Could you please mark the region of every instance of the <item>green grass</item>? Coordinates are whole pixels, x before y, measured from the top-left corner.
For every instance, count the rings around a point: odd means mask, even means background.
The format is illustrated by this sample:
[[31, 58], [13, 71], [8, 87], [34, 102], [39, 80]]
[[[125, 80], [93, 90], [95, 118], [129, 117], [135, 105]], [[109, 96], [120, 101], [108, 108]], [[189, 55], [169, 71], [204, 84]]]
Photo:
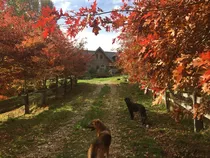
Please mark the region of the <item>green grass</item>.
[[91, 120], [103, 117], [104, 115], [104, 111], [103, 113], [102, 107], [104, 104], [104, 99], [110, 92], [110, 88], [108, 85], [104, 85], [101, 89], [95, 100], [90, 108], [85, 114], [83, 118], [76, 123], [75, 123], [74, 127], [74, 131], [69, 136], [70, 139], [67, 141], [66, 142], [62, 152], [57, 155], [57, 158], [82, 158], [86, 157], [87, 153], [87, 149], [89, 148], [90, 142], [90, 138], [94, 139], [93, 133], [94, 135], [96, 134], [92, 132], [88, 129], [86, 129], [87, 125], [91, 122]]
[[127, 82], [124, 80], [128, 77], [126, 76], [113, 76], [115, 77], [100, 78], [94, 78], [89, 80], [85, 79], [87, 80], [81, 80], [83, 79], [78, 80], [78, 83], [83, 83], [98, 84], [104, 84], [108, 83], [117, 84]]
[[141, 137], [143, 138], [139, 141], [133, 141], [132, 144], [132, 148], [134, 149], [135, 153], [135, 157], [162, 157], [163, 150], [160, 147], [153, 138], [147, 137], [147, 136], [145, 137]]
[[120, 120], [119, 124], [123, 124], [123, 127], [120, 127], [120, 130], [123, 131], [122, 136], [121, 134], [123, 146], [123, 150], [127, 151], [129, 152], [124, 155], [131, 157], [131, 158], [148, 157], [159, 157], [159, 158], [163, 157], [163, 150], [161, 146], [151, 137], [148, 135], [146, 130], [141, 127], [138, 120], [133, 121], [129, 120], [128, 122], [129, 117], [126, 117], [127, 114], [128, 116], [127, 110], [126, 113], [124, 113], [125, 120]]
[[[160, 105], [152, 106], [152, 98], [148, 95], [144, 95], [143, 91], [140, 90], [136, 84], [128, 84], [124, 81], [124, 77], [112, 77], [108, 78], [87, 80], [81, 80], [77, 88], [64, 99], [60, 100], [53, 100], [49, 105], [49, 109], [41, 112], [35, 115], [35, 113], [18, 117], [12, 117], [0, 124], [0, 134], [1, 138], [0, 147], [0, 157], [8, 158], [12, 157], [16, 158], [18, 154], [28, 151], [32, 151], [42, 144], [47, 146], [48, 142], [47, 136], [50, 136], [55, 131], [72, 123], [69, 131], [64, 131], [68, 134], [62, 139], [63, 143], [58, 153], [57, 153], [52, 156], [59, 158], [82, 158], [86, 157], [87, 151], [91, 142], [95, 137], [95, 133], [84, 127], [93, 119], [98, 118], [105, 122], [113, 121], [111, 129], [113, 133], [113, 139], [115, 143], [111, 147], [115, 146], [120, 146], [121, 156], [126, 158], [163, 157], [197, 157], [201, 158], [210, 157], [210, 153], [209, 149], [210, 145], [210, 129], [197, 133], [193, 133], [193, 122], [192, 118], [186, 119], [177, 124], [167, 112], [164, 105]], [[139, 117], [136, 117], [135, 120], [130, 120], [129, 114], [124, 99], [125, 97], [130, 97], [135, 102], [143, 104], [147, 109], [148, 117], [151, 124], [150, 128], [142, 128], [139, 121]], [[111, 86], [115, 86], [116, 96], [111, 96], [112, 92], [110, 88]], [[93, 92], [98, 86], [102, 87], [98, 93], [93, 95]], [[95, 83], [101, 83], [100, 85], [96, 85]]]
[[[26, 145], [28, 149], [29, 148], [33, 146], [35, 140], [34, 140], [33, 136], [36, 136], [36, 140], [40, 140], [44, 139], [45, 135], [47, 135], [57, 129], [62, 123], [67, 121], [69, 119], [75, 115], [73, 109], [71, 112], [68, 107], [72, 105], [68, 105], [66, 106], [66, 110], [64, 107], [47, 111], [44, 112], [33, 118], [26, 118], [22, 117], [17, 119], [14, 119], [10, 120], [4, 124], [1, 128], [2, 132], [10, 138], [2, 141], [6, 142], [5, 143], [4, 145], [6, 144], [9, 145], [12, 150], [6, 151], [10, 153], [8, 154], [14, 155], [22, 152], [25, 150], [24, 148]], [[1, 142], [1, 144], [0, 143], [2, 149], [3, 147]]]
[[86, 97], [90, 94], [95, 90], [94, 86], [86, 84], [82, 84], [77, 87], [78, 89], [74, 91], [74, 94], [68, 94], [70, 95], [67, 99], [59, 100], [55, 100], [50, 104], [49, 109], [44, 111], [37, 115], [32, 114], [28, 115], [24, 115], [20, 117], [12, 118], [7, 121], [2, 123], [0, 127], [0, 136], [4, 135], [4, 139], [1, 139], [0, 148], [2, 149], [2, 153], [0, 153], [0, 157], [7, 157], [11, 157], [8, 155], [14, 155], [19, 154], [27, 150], [27, 148], [31, 148], [33, 147], [35, 143], [41, 144], [45, 143], [45, 136], [53, 132], [63, 125], [67, 123], [77, 115], [79, 111], [83, 110], [83, 105], [80, 103], [87, 99]]
[[143, 104], [148, 110], [151, 108], [152, 102], [151, 96], [144, 95], [143, 91], [140, 90], [136, 84], [131, 85], [125, 84], [121, 84], [119, 88], [119, 92], [121, 97], [122, 97], [120, 105], [121, 105], [121, 116], [118, 122], [120, 130], [121, 132], [122, 130], [122, 136], [121, 134], [122, 139], [123, 147], [122, 145], [123, 150], [127, 151], [127, 153], [125, 153], [125, 157], [133, 158], [154, 157], [160, 158], [164, 157], [162, 148], [153, 138], [148, 135], [148, 129], [143, 128], [140, 123], [140, 121], [138, 117], [135, 118], [135, 120], [130, 120], [129, 112], [128, 111], [126, 106], [124, 100], [125, 97], [129, 97], [131, 98], [133, 102], [137, 102]]
[[83, 119], [78, 122], [75, 126], [75, 128], [79, 129], [82, 128], [86, 127], [91, 121], [91, 120], [101, 117], [103, 115], [103, 111], [101, 110], [101, 106], [103, 106], [104, 102], [103, 104], [103, 99], [107, 93], [108, 94], [110, 91], [110, 87], [108, 85], [104, 85], [104, 87], [102, 87], [100, 92], [90, 108], [90, 109], [85, 115]]
[[[164, 104], [152, 106], [152, 98], [148, 95], [144, 95], [143, 91], [140, 90], [137, 85], [131, 85], [121, 84], [121, 87], [119, 91], [121, 97], [130, 97], [135, 102], [143, 104], [147, 109], [148, 117], [151, 124], [151, 128], [145, 130], [141, 128], [137, 125], [139, 120], [131, 121], [127, 121], [130, 119], [126, 106], [122, 114], [122, 119], [118, 121], [125, 126], [120, 130], [124, 133], [122, 137], [124, 141], [125, 151], [127, 147], [127, 149], [132, 153], [128, 153], [134, 158], [143, 157], [209, 157], [210, 155], [209, 146], [210, 148], [210, 142], [207, 140], [210, 140], [210, 130], [207, 130], [200, 133], [193, 133], [193, 119], [191, 118], [182, 120], [180, 123], [176, 123], [170, 116], [167, 112]], [[204, 121], [208, 122], [207, 120]], [[130, 140], [130, 142], [127, 141]], [[170, 148], [167, 147], [170, 146]]]

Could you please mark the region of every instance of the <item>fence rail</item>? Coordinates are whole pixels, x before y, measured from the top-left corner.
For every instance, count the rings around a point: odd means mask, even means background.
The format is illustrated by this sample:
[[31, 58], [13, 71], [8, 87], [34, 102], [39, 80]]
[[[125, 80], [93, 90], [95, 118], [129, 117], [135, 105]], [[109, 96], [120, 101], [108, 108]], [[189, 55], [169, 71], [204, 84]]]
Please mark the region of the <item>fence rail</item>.
[[[165, 92], [170, 94], [165, 96], [168, 96], [164, 98], [164, 99], [166, 103], [166, 99], [167, 100], [172, 103], [182, 107], [188, 111], [192, 113], [193, 113], [193, 108], [192, 104], [193, 106], [193, 100], [192, 102], [193, 95], [188, 93], [184, 92], [177, 94], [177, 95], [171, 92]], [[202, 97], [198, 96], [200, 97], [196, 97], [196, 103], [200, 104], [202, 101]], [[210, 120], [210, 114], [204, 114], [204, 117]]]
[[[25, 105], [24, 100], [24, 95], [25, 97], [24, 93], [23, 95], [10, 98], [6, 100], [0, 101], [0, 114], [14, 110], [18, 108], [20, 108], [20, 107]], [[43, 97], [42, 94], [45, 91], [47, 95], [46, 95], [48, 99], [54, 97], [55, 97], [56, 93], [56, 88], [49, 88], [51, 89], [39, 90], [28, 93], [29, 94], [29, 98], [30, 102], [37, 102], [41, 101], [42, 97]], [[64, 86], [61, 86], [57, 88], [57, 91], [61, 94], [65, 93], [63, 92], [64, 90]], [[68, 87], [70, 86], [72, 85], [68, 85]], [[72, 88], [71, 86], [70, 88]], [[39, 94], [41, 95], [38, 95]]]

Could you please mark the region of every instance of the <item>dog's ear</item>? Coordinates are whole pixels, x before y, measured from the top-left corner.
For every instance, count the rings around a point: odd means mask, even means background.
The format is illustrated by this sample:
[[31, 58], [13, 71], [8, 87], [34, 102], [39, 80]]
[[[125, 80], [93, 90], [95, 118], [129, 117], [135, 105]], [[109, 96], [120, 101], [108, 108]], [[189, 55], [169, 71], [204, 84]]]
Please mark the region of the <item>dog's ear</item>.
[[123, 100], [125, 100], [125, 102], [130, 102], [130, 98], [127, 97]]
[[95, 128], [94, 121], [91, 121], [86, 127], [86, 128], [90, 128], [92, 130], [96, 129]]
[[95, 119], [93, 122], [94, 126], [96, 127], [100, 122], [100, 120], [99, 119]]
[[100, 119], [96, 119], [95, 118], [94, 123], [95, 128], [100, 128], [102, 125], [103, 124], [101, 120]]

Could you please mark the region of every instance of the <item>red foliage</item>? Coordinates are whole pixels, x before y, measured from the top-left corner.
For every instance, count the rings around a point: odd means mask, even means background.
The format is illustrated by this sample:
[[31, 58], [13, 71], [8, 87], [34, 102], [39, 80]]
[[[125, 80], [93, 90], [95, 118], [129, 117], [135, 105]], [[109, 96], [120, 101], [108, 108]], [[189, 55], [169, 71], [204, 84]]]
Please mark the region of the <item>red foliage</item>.
[[0, 95], [0, 100], [5, 100], [9, 98], [6, 96]]
[[97, 3], [96, 0], [94, 0], [93, 4], [91, 6], [91, 11], [94, 13], [98, 12], [96, 11], [97, 7]]
[[[150, 0], [134, 1], [131, 6], [127, 1], [122, 1], [123, 3], [120, 10], [113, 10], [109, 12], [105, 12], [100, 8], [98, 8], [95, 0], [89, 8], [85, 7], [80, 8], [78, 12], [72, 11], [64, 14], [62, 10], [58, 11], [45, 7], [35, 25], [41, 30], [44, 38], [48, 39], [57, 26], [56, 22], [60, 17], [65, 16], [66, 22], [68, 26], [68, 36], [74, 37], [87, 26], [91, 27], [94, 34], [98, 34], [103, 27], [106, 31], [121, 30], [121, 34], [117, 38], [121, 43], [121, 51], [118, 62], [121, 68], [128, 73], [132, 81], [140, 83], [144, 87], [157, 88], [163, 90], [167, 88], [195, 90], [201, 91], [201, 87], [204, 93], [210, 94], [210, 63], [209, 40], [210, 35], [209, 28], [209, 17], [208, 13], [210, 7], [205, 0], [193, 1], [189, 1], [177, 0], [173, 1], [165, 0]], [[8, 23], [15, 22], [14, 17], [7, 16], [8, 12], [5, 12], [1, 15], [6, 16], [1, 25], [6, 31]], [[5, 43], [4, 48], [10, 51], [15, 51]], [[54, 42], [54, 47], [62, 50], [63, 48]], [[12, 39], [19, 39], [14, 37], [14, 35], [19, 37], [18, 31], [12, 31], [15, 32]], [[21, 41], [23, 36], [19, 36]], [[79, 56], [75, 60], [80, 60]], [[110, 13], [106, 16], [103, 16], [107, 13]], [[72, 59], [76, 56], [71, 56]], [[68, 48], [69, 51], [73, 49]], [[52, 65], [52, 60], [50, 60]]]
[[[55, 9], [51, 9], [48, 7], [42, 9], [42, 14], [38, 18], [36, 14], [29, 12], [27, 14], [27, 18], [25, 15], [21, 16], [16, 15], [13, 8], [7, 6], [0, 14], [0, 63], [0, 81], [1, 85], [0, 93], [4, 96], [13, 90], [13, 94], [9, 94], [10, 96], [15, 94], [18, 90], [23, 84], [24, 80], [26, 84], [30, 82], [31, 84], [36, 82], [40, 80], [45, 80], [55, 76], [56, 75], [73, 75], [77, 76], [81, 75], [86, 71], [86, 67], [84, 63], [88, 62], [88, 57], [82, 54], [83, 46], [80, 42], [79, 47], [75, 46], [77, 41], [72, 40], [72, 41], [65, 37], [62, 32], [58, 28], [56, 21], [63, 15], [68, 16], [68, 14], [63, 14], [62, 10], [58, 13]], [[35, 23], [34, 19], [36, 19], [36, 23]], [[66, 64], [68, 63], [74, 63], [72, 64]]]

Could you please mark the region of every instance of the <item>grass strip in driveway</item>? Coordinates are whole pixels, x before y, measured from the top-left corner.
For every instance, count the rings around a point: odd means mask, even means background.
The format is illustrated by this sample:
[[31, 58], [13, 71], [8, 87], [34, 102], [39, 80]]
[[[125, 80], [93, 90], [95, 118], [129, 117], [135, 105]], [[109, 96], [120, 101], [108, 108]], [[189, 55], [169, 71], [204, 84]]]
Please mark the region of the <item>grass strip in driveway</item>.
[[110, 91], [110, 87], [106, 85], [105, 84], [103, 88], [102, 86], [100, 93], [99, 93], [97, 98], [96, 99], [93, 103], [93, 104], [90, 108], [90, 109], [85, 115], [83, 119], [81, 120], [76, 124], [75, 123], [75, 128], [77, 128], [77, 129], [86, 127], [91, 120], [102, 117], [103, 115], [103, 110], [102, 112], [101, 106], [103, 106], [103, 100], [106, 94], [108, 94]]
[[86, 157], [88, 148], [91, 143], [95, 138], [95, 132], [93, 132], [89, 129], [85, 129], [85, 128], [90, 122], [93, 119], [99, 118], [100, 119], [103, 115], [104, 113], [101, 107], [102, 107], [104, 103], [104, 99], [109, 92], [110, 92], [110, 88], [108, 85], [104, 85], [101, 89], [98, 95], [90, 108], [85, 114], [83, 118], [76, 123], [75, 123], [73, 132], [69, 134], [68, 139], [67, 137], [66, 142], [62, 152], [57, 155], [57, 158], [82, 158]]

